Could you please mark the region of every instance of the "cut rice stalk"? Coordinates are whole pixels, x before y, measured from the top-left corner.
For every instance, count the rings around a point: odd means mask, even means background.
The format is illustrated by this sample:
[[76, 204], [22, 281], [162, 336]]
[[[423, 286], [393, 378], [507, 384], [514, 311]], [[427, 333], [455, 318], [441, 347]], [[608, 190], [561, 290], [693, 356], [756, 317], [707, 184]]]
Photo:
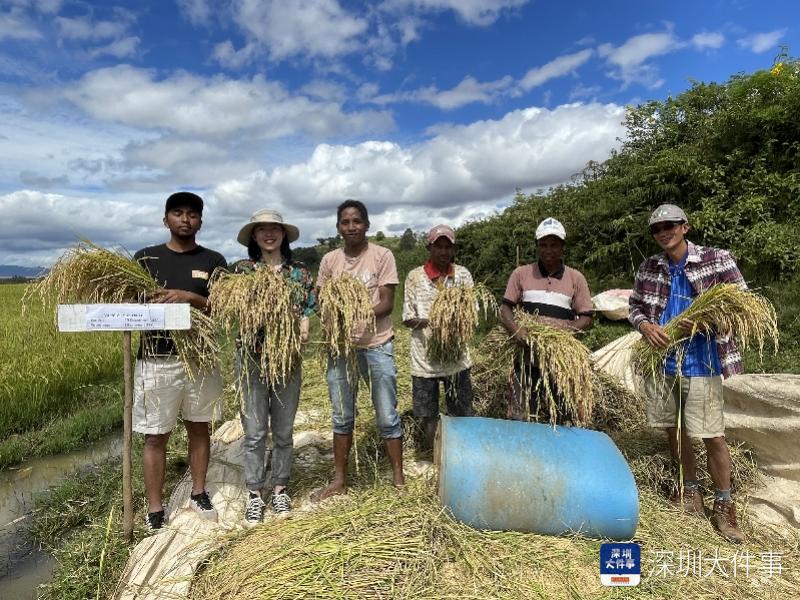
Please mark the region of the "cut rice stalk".
[[[594, 397], [593, 377], [588, 348], [567, 331], [550, 326], [538, 321], [536, 316], [518, 309], [513, 312], [516, 323], [525, 331], [528, 350], [524, 350], [503, 330], [490, 334], [484, 342], [484, 351], [488, 356], [485, 368], [489, 385], [495, 389], [499, 387], [501, 379], [508, 374], [515, 364], [529, 361], [539, 369], [540, 377], [530, 392], [531, 382], [527, 380], [529, 369], [521, 368], [522, 378], [519, 385], [523, 391], [523, 405], [529, 410], [528, 393], [537, 394], [545, 404], [552, 424], [557, 421], [559, 412], [566, 415], [574, 424], [583, 425], [591, 422]], [[495, 398], [491, 406], [476, 405], [479, 411], [484, 409], [496, 414], [500, 409]], [[484, 374], [480, 374], [479, 384], [483, 385]]]
[[[142, 303], [160, 289], [156, 281], [142, 265], [128, 254], [105, 249], [83, 238], [79, 243], [67, 250], [53, 266], [45, 277], [30, 288], [22, 302], [28, 303], [35, 296], [46, 306], [68, 303]], [[175, 342], [176, 351], [191, 378], [195, 369], [205, 369], [214, 365], [219, 348], [213, 323], [204, 312], [191, 308], [191, 329], [184, 331], [171, 331], [170, 335]], [[148, 337], [144, 336], [144, 343], [148, 344]]]
[[[721, 284], [712, 287], [698, 295], [693, 301], [689, 308], [664, 325], [664, 330], [670, 340], [666, 348], [655, 348], [643, 338], [636, 343], [631, 354], [633, 367], [641, 375], [654, 378], [663, 377], [665, 361], [674, 353], [679, 372], [685, 356], [686, 342], [697, 333], [713, 332], [717, 336], [724, 337], [733, 336], [743, 350], [755, 344], [762, 359], [765, 344], [770, 341], [777, 353], [779, 335], [775, 310], [771, 303], [761, 295], [733, 284]], [[678, 325], [684, 320], [692, 322], [692, 330], [687, 334]]]
[[456, 363], [463, 357], [479, 323], [480, 311], [486, 319], [490, 314], [496, 315], [499, 309], [496, 300], [489, 288], [479, 283], [473, 286], [467, 285], [458, 285], [440, 290], [432, 305], [429, 316], [429, 324], [431, 335], [428, 344], [428, 357], [432, 362], [444, 365]]
[[[576, 424], [581, 425], [591, 422], [591, 415], [594, 398], [592, 379], [592, 372], [588, 348], [575, 337], [571, 332], [546, 325], [538, 320], [536, 316], [516, 308], [514, 312], [514, 320], [527, 334], [526, 340], [530, 353], [530, 359], [540, 371], [540, 377], [534, 388], [534, 393], [539, 393], [548, 406], [552, 423], [556, 421], [559, 408]], [[529, 389], [529, 383], [522, 381], [522, 389]], [[527, 369], [522, 369], [523, 378]], [[518, 345], [520, 355], [524, 354]], [[508, 344], [514, 344], [513, 340], [509, 340]]]
[[87, 240], [81, 240], [78, 244], [66, 250], [45, 276], [26, 293], [25, 301], [30, 300], [36, 294], [45, 305], [69, 303], [106, 303], [143, 302], [147, 296], [158, 289], [158, 285], [149, 273], [127, 253], [117, 252], [100, 247]]
[[261, 372], [269, 381], [284, 384], [301, 361], [300, 316], [295, 309], [297, 294], [302, 294], [299, 286], [271, 268], [257, 268], [251, 272], [243, 273], [218, 272], [211, 282], [210, 300], [212, 317], [228, 331], [238, 329], [239, 340], [244, 348], [260, 355]]
[[338, 276], [328, 279], [321, 288], [319, 294], [320, 319], [323, 331], [324, 345], [327, 355], [334, 359], [341, 357], [350, 358], [354, 355], [354, 337], [365, 331], [375, 331], [375, 319], [372, 300], [366, 287], [359, 279], [347, 273]]

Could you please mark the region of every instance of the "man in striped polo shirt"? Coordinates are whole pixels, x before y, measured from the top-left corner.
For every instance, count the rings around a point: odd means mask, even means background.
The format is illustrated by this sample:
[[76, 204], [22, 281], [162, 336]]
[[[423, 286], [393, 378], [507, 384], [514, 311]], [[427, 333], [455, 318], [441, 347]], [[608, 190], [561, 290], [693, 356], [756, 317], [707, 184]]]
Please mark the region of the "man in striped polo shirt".
[[[527, 332], [514, 320], [513, 309], [519, 307], [527, 312], [537, 314], [538, 321], [551, 326], [575, 332], [588, 328], [592, 322], [592, 304], [590, 291], [585, 277], [577, 270], [567, 266], [563, 262], [566, 234], [564, 227], [558, 220], [550, 217], [540, 223], [535, 232], [538, 262], [517, 267], [510, 276], [502, 302], [500, 318], [502, 324], [515, 341], [526, 348], [525, 356], [530, 357], [526, 342]], [[540, 372], [535, 362], [535, 356], [524, 361], [529, 372], [522, 377], [522, 365], [515, 365], [512, 396], [509, 403], [509, 418], [524, 420], [528, 414], [549, 421], [550, 414], [540, 414], [539, 399], [531, 392], [540, 378]], [[556, 421], [564, 420], [560, 410]], [[546, 403], [542, 403], [542, 409], [546, 410]], [[522, 381], [527, 382], [523, 390]]]

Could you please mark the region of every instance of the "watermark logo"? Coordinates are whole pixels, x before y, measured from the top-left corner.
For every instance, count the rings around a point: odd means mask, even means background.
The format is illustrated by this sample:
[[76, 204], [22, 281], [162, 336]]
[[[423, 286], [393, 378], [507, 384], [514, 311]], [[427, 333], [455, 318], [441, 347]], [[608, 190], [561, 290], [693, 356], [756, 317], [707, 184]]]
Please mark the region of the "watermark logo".
[[600, 549], [600, 581], [603, 586], [635, 586], [640, 583], [641, 571], [641, 551], [639, 545], [634, 543], [603, 543]]

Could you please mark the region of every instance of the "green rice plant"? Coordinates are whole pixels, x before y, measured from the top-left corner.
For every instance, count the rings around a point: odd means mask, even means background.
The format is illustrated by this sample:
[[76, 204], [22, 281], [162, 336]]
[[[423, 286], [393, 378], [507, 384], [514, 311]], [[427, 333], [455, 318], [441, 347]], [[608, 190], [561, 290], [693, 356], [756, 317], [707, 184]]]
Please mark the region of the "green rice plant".
[[372, 300], [364, 284], [358, 279], [346, 272], [325, 281], [319, 292], [319, 313], [323, 334], [325, 353], [331, 358], [345, 357], [349, 359], [354, 356], [353, 337], [364, 331], [375, 331], [375, 318]]
[[[643, 338], [636, 343], [631, 354], [633, 368], [641, 375], [652, 378], [663, 377], [665, 360], [674, 352], [679, 371], [683, 363], [686, 342], [698, 333], [712, 333], [719, 337], [733, 336], [744, 350], [755, 345], [760, 359], [767, 342], [771, 342], [776, 353], [778, 348], [779, 334], [775, 309], [767, 299], [759, 294], [732, 284], [720, 284], [707, 289], [695, 298], [689, 308], [665, 324], [663, 328], [670, 340], [666, 348], [656, 348]], [[691, 331], [685, 332], [679, 325], [685, 320], [692, 322]]]
[[301, 344], [298, 315], [294, 303], [296, 285], [270, 267], [257, 269], [247, 273], [233, 273], [222, 271], [212, 278], [210, 300], [212, 318], [222, 324], [227, 331], [238, 330], [238, 338], [243, 347], [252, 352], [259, 351], [261, 371], [270, 381], [282, 383], [289, 377], [301, 360]]
[[499, 309], [495, 297], [489, 288], [479, 283], [473, 286], [467, 285], [457, 285], [440, 290], [432, 304], [429, 316], [429, 325], [431, 332], [427, 350], [429, 359], [435, 363], [447, 365], [459, 361], [465, 354], [478, 326], [481, 311], [485, 319], [489, 314], [496, 315]]
[[[30, 286], [25, 284], [0, 285], [0, 418], [0, 469], [29, 456], [42, 453], [45, 446], [56, 451], [84, 444], [105, 434], [111, 425], [121, 423], [121, 405], [116, 386], [104, 385], [121, 379], [122, 349], [118, 336], [93, 333], [59, 333], [53, 325], [53, 313], [37, 303], [31, 303], [23, 315], [22, 300]], [[27, 440], [27, 436], [84, 410], [88, 405], [104, 415], [103, 426], [91, 431], [82, 425], [61, 432], [59, 436]], [[118, 415], [112, 417], [110, 408], [119, 403]]]

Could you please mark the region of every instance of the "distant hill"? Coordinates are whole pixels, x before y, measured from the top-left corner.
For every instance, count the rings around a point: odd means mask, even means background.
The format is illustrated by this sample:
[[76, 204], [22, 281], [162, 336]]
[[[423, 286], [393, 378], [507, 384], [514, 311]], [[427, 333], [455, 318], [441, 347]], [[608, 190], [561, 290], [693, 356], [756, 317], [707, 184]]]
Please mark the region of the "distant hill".
[[27, 278], [39, 276], [46, 269], [43, 267], [27, 267], [12, 265], [0, 265], [0, 278], [23, 277]]

